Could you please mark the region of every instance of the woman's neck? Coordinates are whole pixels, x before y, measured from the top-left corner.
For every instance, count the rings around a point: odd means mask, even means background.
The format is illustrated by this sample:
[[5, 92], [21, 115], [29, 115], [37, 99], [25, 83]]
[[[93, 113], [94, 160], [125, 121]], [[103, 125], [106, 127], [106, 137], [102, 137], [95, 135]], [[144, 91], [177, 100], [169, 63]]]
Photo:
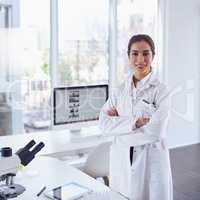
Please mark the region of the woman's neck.
[[140, 81], [150, 73], [152, 71], [150, 71], [146, 74], [141, 74], [137, 73], [139, 74], [135, 73], [133, 76], [133, 82], [135, 87], [137, 87], [137, 83]]
[[136, 75], [133, 75], [133, 79], [132, 77], [135, 88], [137, 87], [138, 80], [139, 81], [141, 81], [134, 76]]

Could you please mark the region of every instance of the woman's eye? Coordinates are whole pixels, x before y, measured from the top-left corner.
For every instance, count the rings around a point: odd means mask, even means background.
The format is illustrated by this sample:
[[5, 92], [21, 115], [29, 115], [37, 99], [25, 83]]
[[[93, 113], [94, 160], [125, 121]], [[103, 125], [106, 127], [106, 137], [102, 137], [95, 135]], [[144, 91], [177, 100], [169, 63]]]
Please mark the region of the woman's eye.
[[147, 53], [143, 53], [143, 56], [148, 56], [149, 54], [149, 52], [145, 52]]

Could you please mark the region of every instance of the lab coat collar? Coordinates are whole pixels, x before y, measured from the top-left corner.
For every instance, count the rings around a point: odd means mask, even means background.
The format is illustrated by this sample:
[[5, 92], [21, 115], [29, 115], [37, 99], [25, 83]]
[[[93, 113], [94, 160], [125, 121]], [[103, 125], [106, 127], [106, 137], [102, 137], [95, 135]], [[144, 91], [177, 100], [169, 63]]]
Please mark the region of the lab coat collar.
[[[149, 74], [140, 81], [138, 83], [138, 89], [145, 89], [151, 86], [155, 86], [159, 84], [159, 81], [154, 70], [152, 70]], [[132, 90], [134, 86], [132, 77], [133, 77], [134, 74], [132, 73], [128, 78], [126, 82], [126, 86], [128, 90]]]
[[159, 81], [155, 71], [153, 69], [152, 71], [149, 75], [149, 78], [145, 83], [150, 86], [157, 86], [159, 83]]
[[[140, 88], [144, 86], [145, 84], [146, 83], [147, 83], [151, 76], [152, 72], [151, 72], [146, 76], [142, 79], [143, 80], [138, 81], [138, 88]], [[133, 82], [133, 81], [132, 80], [132, 82]]]

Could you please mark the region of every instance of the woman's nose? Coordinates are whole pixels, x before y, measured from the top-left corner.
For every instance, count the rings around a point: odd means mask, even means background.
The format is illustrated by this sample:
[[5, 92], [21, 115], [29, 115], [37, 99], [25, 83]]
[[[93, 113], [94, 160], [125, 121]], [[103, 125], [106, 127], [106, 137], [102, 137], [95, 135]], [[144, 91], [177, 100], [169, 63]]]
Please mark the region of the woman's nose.
[[144, 62], [144, 57], [141, 53], [140, 55], [139, 53], [137, 61], [140, 62]]

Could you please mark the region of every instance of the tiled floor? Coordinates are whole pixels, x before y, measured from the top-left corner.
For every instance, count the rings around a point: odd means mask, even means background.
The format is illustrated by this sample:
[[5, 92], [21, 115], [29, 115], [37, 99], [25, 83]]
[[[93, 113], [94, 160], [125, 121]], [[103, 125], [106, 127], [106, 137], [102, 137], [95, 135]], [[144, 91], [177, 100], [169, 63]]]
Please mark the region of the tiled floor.
[[200, 200], [200, 144], [194, 144], [196, 145], [185, 146], [187, 147], [182, 147], [170, 150], [170, 154], [172, 170], [174, 189], [174, 200]]

